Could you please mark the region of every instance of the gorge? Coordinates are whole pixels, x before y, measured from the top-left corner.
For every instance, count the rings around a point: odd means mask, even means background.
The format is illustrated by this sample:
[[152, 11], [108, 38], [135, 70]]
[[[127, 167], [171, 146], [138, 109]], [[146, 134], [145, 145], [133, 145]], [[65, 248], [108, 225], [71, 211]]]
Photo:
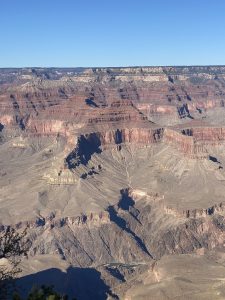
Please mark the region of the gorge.
[[26, 285], [46, 281], [57, 286], [58, 290], [80, 299], [225, 299], [224, 277], [225, 271], [225, 115], [225, 66], [189, 66], [183, 67], [80, 68], [44, 68], [0, 69], [0, 231], [11, 225], [19, 231], [27, 227], [27, 238], [29, 242], [29, 257], [22, 262], [24, 271], [18, 283], [26, 294]]

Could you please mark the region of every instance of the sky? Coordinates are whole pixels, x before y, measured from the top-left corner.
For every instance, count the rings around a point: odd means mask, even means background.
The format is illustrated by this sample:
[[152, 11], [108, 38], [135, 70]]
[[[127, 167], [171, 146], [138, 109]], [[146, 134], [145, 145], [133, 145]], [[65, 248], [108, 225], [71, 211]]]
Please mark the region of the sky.
[[225, 0], [0, 0], [0, 67], [90, 67], [172, 65], [225, 65]]

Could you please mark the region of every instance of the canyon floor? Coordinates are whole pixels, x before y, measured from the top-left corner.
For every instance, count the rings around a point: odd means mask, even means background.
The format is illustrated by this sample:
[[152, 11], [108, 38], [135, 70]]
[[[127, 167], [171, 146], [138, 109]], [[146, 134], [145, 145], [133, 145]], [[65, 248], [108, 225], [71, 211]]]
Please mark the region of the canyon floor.
[[29, 245], [29, 258], [22, 261], [23, 272], [17, 283], [19, 289], [24, 296], [31, 286], [37, 284], [54, 284], [57, 289], [79, 299], [225, 299], [225, 106], [225, 66], [220, 66], [200, 67], [151, 67], [84, 69], [28, 69], [0, 69], [0, 229], [4, 230], [9, 225], [20, 231], [26, 228]]

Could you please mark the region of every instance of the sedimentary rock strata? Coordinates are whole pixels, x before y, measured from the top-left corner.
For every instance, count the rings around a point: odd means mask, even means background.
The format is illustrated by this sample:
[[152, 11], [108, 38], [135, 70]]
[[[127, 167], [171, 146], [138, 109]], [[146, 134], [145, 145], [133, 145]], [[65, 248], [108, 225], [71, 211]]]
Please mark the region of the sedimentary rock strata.
[[[153, 291], [154, 299], [166, 299], [167, 295], [158, 293], [152, 285], [165, 284], [170, 259], [176, 261], [183, 255], [189, 262], [194, 260], [205, 267], [205, 256], [214, 265], [209, 253], [221, 253], [225, 244], [225, 210], [224, 206], [225, 184], [225, 121], [225, 66], [212, 67], [147, 67], [125, 68], [67, 69], [0, 69], [0, 218], [1, 230], [5, 230], [8, 225], [13, 226], [18, 230], [28, 227], [27, 237], [30, 246], [29, 255], [41, 262], [46, 257], [61, 268], [71, 266], [73, 272], [87, 272], [102, 281], [99, 287], [101, 295], [110, 299], [142, 299], [142, 287], [145, 295], [149, 295], [149, 290]], [[81, 287], [72, 295], [86, 299], [96, 295], [92, 288], [90, 294], [83, 296]], [[175, 290], [180, 286], [176, 278], [173, 282]], [[172, 269], [172, 273], [185, 275], [179, 270]], [[184, 280], [190, 288], [190, 283]]]

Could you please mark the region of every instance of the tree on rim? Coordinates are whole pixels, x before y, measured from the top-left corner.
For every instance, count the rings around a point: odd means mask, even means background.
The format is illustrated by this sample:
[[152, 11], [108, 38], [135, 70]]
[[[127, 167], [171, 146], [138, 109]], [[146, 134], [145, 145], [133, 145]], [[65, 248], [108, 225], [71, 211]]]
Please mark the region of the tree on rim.
[[29, 241], [25, 239], [26, 233], [26, 229], [21, 232], [17, 231], [13, 228], [9, 226], [0, 231], [0, 299], [6, 299], [11, 291], [14, 281], [14, 280], [22, 270], [21, 271], [20, 265], [22, 255], [23, 256], [27, 256], [28, 247]]

